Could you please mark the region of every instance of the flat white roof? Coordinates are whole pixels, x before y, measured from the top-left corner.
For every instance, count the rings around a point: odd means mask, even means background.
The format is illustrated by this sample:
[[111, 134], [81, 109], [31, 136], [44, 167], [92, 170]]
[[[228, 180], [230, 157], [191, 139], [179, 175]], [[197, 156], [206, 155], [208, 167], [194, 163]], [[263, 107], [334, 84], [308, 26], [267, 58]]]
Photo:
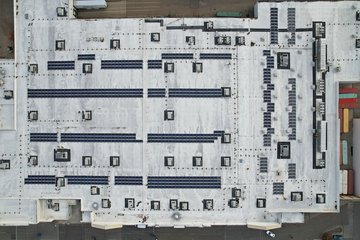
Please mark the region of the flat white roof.
[[[18, 0], [16, 19], [16, 57], [14, 62], [0, 61], [0, 68], [6, 70], [1, 91], [12, 90], [15, 98], [1, 100], [0, 150], [4, 168], [10, 162], [10, 169], [0, 170], [0, 223], [4, 225], [21, 225], [54, 220], [67, 220], [71, 215], [71, 205], [81, 202], [82, 222], [91, 222], [95, 227], [110, 228], [125, 225], [172, 226], [199, 226], [222, 225], [276, 226], [285, 222], [302, 222], [304, 212], [339, 212], [339, 179], [338, 154], [339, 128], [337, 101], [338, 81], [359, 81], [359, 62], [356, 42], [359, 23], [356, 19], [356, 12], [360, 10], [359, 2], [304, 2], [258, 3], [255, 8], [257, 19], [231, 18], [202, 18], [114, 19], [80, 20], [69, 16], [68, 1]], [[64, 7], [67, 12], [65, 17], [57, 16], [56, 7]], [[325, 34], [314, 30], [316, 26], [325, 26]], [[173, 166], [165, 166], [166, 156], [173, 160]]]

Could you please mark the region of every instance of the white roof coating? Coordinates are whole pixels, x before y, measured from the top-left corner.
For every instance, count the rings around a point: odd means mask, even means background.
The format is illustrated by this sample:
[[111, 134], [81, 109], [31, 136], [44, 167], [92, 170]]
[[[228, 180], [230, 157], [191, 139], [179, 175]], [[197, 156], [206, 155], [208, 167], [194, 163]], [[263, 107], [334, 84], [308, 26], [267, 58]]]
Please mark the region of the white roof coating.
[[[304, 212], [339, 212], [339, 179], [338, 154], [339, 128], [337, 100], [338, 81], [358, 81], [360, 72], [356, 40], [359, 36], [359, 22], [355, 19], [360, 7], [360, 2], [304, 2], [258, 3], [255, 8], [257, 19], [231, 18], [212, 18], [114, 19], [82, 20], [70, 17], [68, 0], [19, 0], [16, 4], [16, 56], [14, 61], [0, 61], [0, 66], [6, 73], [0, 77], [5, 82], [0, 91], [13, 90], [13, 99], [0, 99], [1, 118], [0, 151], [2, 162], [0, 173], [0, 225], [26, 225], [43, 221], [64, 220], [71, 218], [72, 205], [80, 203], [83, 222], [91, 222], [95, 227], [106, 228], [120, 227], [124, 225], [173, 226], [247, 225], [251, 227], [272, 228], [287, 222], [302, 222]], [[58, 18], [56, 7], [65, 7], [68, 16]], [[173, 160], [173, 166], [165, 166], [165, 156]], [[116, 45], [116, 40], [121, 41], [117, 49], [111, 49], [111, 42]]]

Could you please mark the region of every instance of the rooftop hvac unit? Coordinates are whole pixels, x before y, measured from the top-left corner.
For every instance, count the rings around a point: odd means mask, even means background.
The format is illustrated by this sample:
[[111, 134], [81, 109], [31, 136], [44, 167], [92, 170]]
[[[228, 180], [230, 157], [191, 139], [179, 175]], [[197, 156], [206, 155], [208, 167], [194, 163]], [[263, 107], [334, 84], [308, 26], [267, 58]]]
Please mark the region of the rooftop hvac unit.
[[240, 198], [241, 196], [241, 189], [237, 188], [232, 188], [232, 197], [235, 198]]
[[164, 120], [168, 120], [169, 121], [174, 120], [174, 110], [165, 110], [164, 113]]
[[205, 29], [203, 30], [208, 31], [213, 30], [214, 26], [212, 21], [207, 21], [209, 22], [204, 22], [204, 27]]
[[59, 211], [59, 203], [55, 203], [50, 199], [48, 200], [47, 201], [47, 205], [48, 209], [52, 209], [54, 211]]
[[38, 111], [29, 111], [28, 114], [28, 120], [33, 121], [39, 120], [38, 119]]
[[54, 161], [61, 162], [67, 162], [71, 161], [71, 151], [70, 149], [60, 148], [58, 149], [54, 149]]
[[195, 36], [186, 36], [186, 43], [191, 46], [191, 45], [195, 45]]
[[170, 167], [174, 166], [174, 156], [165, 156], [164, 159], [164, 165], [168, 167]]
[[235, 45], [242, 46], [240, 45], [245, 45], [245, 37], [243, 36], [239, 36], [235, 37]]
[[215, 45], [231, 45], [231, 37], [229, 36], [216, 36], [215, 39]]
[[111, 201], [108, 199], [102, 199], [101, 202], [102, 208], [111, 208]]
[[151, 201], [151, 210], [160, 210], [160, 201]]
[[230, 167], [231, 165], [231, 157], [229, 156], [222, 156], [221, 159], [221, 166], [224, 167]]
[[225, 97], [231, 97], [231, 88], [229, 87], [223, 87], [221, 88], [222, 90], [222, 96]]
[[203, 209], [206, 210], [213, 210], [213, 199], [204, 199], [203, 202]]
[[2, 160], [4, 159], [0, 160], [0, 168], [1, 170], [10, 169], [10, 160]]
[[160, 40], [160, 33], [151, 33], [151, 41], [154, 42], [159, 42]]
[[164, 72], [167, 73], [174, 72], [174, 63], [169, 63], [168, 62], [164, 63], [165, 65]]
[[316, 203], [320, 204], [324, 204], [326, 202], [326, 198], [325, 194], [316, 194]]
[[33, 74], [37, 74], [38, 72], [38, 64], [30, 64], [28, 68], [28, 71]]
[[56, 180], [56, 187], [64, 187], [65, 185], [65, 178], [63, 177], [57, 177]]
[[169, 207], [171, 210], [175, 210], [178, 209], [178, 200], [176, 199], [170, 199]]
[[92, 111], [86, 110], [87, 111], [82, 111], [82, 119], [86, 121], [92, 120]]
[[55, 49], [56, 50], [65, 50], [65, 40], [56, 40]]
[[9, 100], [13, 98], [14, 96], [13, 90], [4, 90], [4, 99]]
[[235, 208], [239, 207], [239, 200], [237, 199], [230, 199], [228, 203], [229, 207], [231, 208]]
[[327, 46], [323, 41], [319, 40], [318, 39], [316, 43], [317, 51], [317, 65], [318, 71], [325, 72], [327, 69], [327, 65], [326, 67], [327, 61], [326, 57], [327, 55]]
[[189, 210], [189, 202], [187, 202], [183, 201], [185, 202], [180, 202], [179, 205], [179, 210], [185, 211]]
[[83, 156], [82, 159], [82, 165], [85, 166], [92, 166], [92, 156]]
[[90, 193], [91, 191], [91, 195], [99, 195], [100, 193], [100, 188], [96, 186], [91, 186]]
[[196, 73], [201, 73], [203, 70], [203, 64], [198, 62], [194, 62], [193, 65], [193, 72]]
[[256, 207], [259, 208], [266, 208], [266, 199], [260, 199], [260, 198], [256, 200]]
[[231, 134], [229, 133], [224, 133], [221, 139], [221, 143], [231, 143]]
[[135, 199], [133, 198], [125, 198], [125, 208], [132, 209], [136, 208], [135, 207]]
[[120, 40], [118, 39], [111, 39], [110, 42], [110, 49], [120, 49]]
[[107, 6], [106, 0], [75, 0], [74, 3], [74, 7], [78, 9], [97, 9], [106, 8]]
[[203, 160], [202, 156], [194, 156], [193, 159], [193, 166], [196, 167], [201, 167], [203, 164]]
[[57, 7], [56, 12], [57, 12], [57, 16], [60, 17], [66, 17], [66, 12], [65, 7]]
[[83, 73], [88, 74], [88, 73], [92, 73], [92, 64], [90, 63], [84, 63], [83, 66]]
[[303, 192], [291, 192], [291, 201], [303, 201]]
[[38, 156], [33, 156], [35, 155], [31, 156], [28, 158], [28, 164], [32, 166], [37, 166], [38, 164]]
[[114, 166], [120, 166], [120, 157], [118, 156], [110, 156], [110, 166], [116, 167]]

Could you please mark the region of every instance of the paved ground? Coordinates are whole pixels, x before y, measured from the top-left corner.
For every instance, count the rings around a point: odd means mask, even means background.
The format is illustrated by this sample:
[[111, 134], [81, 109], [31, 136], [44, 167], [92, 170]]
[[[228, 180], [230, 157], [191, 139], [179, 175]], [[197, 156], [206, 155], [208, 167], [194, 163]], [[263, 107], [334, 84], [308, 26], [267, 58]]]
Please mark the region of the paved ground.
[[240, 11], [243, 17], [253, 16], [253, 7], [256, 1], [254, 0], [221, 0], [223, 1], [215, 0], [137, 0], [108, 0], [108, 7], [103, 10], [80, 10], [78, 16], [80, 18], [104, 18], [143, 17], [159, 17], [163, 16], [172, 17], [204, 17], [215, 16], [216, 12], [221, 10], [230, 11]]
[[[198, 228], [175, 229], [169, 228], [145, 229], [137, 229], [133, 227], [126, 227], [119, 229], [105, 231], [92, 228], [86, 224], [58, 225], [50, 223], [46, 223], [25, 227], [0, 227], [0, 239], [3, 240], [155, 240], [154, 232], [159, 240], [265, 240], [270, 238], [265, 235], [263, 231], [249, 229], [243, 226], [226, 227]], [[308, 240], [321, 239], [322, 233], [329, 230], [339, 227], [343, 228], [346, 239], [360, 240], [360, 234], [358, 230], [360, 224], [360, 202], [344, 202], [341, 207], [341, 213], [337, 214], [306, 214], [306, 224], [286, 224], [280, 229], [274, 230], [277, 240]]]
[[11, 41], [13, 34], [14, 25], [13, 14], [13, 0], [0, 0], [0, 58], [14, 58], [14, 55], [8, 51], [7, 46], [11, 45]]

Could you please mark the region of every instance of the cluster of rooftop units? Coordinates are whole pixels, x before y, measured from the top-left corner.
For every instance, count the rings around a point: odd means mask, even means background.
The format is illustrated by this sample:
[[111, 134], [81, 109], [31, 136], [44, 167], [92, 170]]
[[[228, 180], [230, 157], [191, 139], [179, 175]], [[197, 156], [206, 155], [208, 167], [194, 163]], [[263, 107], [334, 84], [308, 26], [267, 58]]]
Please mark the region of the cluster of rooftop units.
[[[41, 221], [66, 220], [71, 217], [71, 206], [80, 202], [83, 222], [91, 222], [93, 226], [107, 229], [128, 225], [151, 226], [182, 226], [247, 225], [251, 227], [267, 229], [280, 227], [283, 222], [304, 222], [304, 212], [337, 212], [339, 203], [338, 152], [338, 123], [336, 106], [338, 81], [357, 81], [359, 76], [355, 39], [348, 40], [343, 31], [356, 31], [359, 21], [356, 17], [359, 6], [357, 2], [311, 3], [257, 3], [255, 9], [256, 19], [233, 18], [145, 19], [80, 20], [75, 18], [66, 0], [58, 0], [51, 4], [45, 4], [39, 0], [17, 2], [20, 14], [16, 16], [17, 49], [15, 62], [8, 66], [14, 72], [4, 79], [10, 83], [6, 88], [14, 94], [6, 100], [9, 106], [8, 130], [0, 132], [0, 148], [4, 169], [0, 178], [2, 188], [8, 191], [0, 199], [0, 215], [7, 214], [7, 219], [1, 218], [0, 223], [22, 225]], [[350, 52], [351, 61], [341, 60], [346, 52]]]

